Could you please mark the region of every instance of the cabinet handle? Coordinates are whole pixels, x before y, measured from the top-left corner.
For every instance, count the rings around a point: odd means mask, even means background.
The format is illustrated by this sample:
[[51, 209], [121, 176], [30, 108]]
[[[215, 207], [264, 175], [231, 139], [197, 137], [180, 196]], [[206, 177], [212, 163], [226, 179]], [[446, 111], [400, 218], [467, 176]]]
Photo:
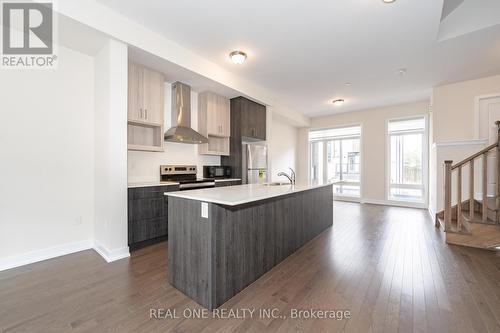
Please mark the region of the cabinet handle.
[[145, 109], [145, 119], [148, 119], [148, 111], [149, 110]]
[[138, 117], [142, 119], [143, 117], [143, 111], [141, 107], [140, 110], [140, 117]]

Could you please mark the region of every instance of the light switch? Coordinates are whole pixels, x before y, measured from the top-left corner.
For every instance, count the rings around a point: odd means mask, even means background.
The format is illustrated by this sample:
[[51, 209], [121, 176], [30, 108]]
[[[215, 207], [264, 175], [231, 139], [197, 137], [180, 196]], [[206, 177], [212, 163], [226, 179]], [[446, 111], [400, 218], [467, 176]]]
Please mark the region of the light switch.
[[201, 205], [201, 217], [204, 218], [208, 218], [208, 203], [204, 202], [202, 202]]

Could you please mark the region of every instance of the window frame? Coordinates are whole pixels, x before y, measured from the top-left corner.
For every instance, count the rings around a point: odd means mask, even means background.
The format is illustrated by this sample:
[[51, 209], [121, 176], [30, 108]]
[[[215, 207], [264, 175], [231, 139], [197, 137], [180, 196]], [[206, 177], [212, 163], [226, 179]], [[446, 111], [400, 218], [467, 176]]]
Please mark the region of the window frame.
[[[404, 117], [390, 118], [386, 120], [385, 128], [386, 144], [386, 150], [385, 155], [386, 166], [385, 168], [386, 176], [385, 197], [387, 201], [404, 205], [421, 208], [427, 208], [429, 195], [428, 185], [429, 179], [429, 145], [428, 140], [429, 126], [428, 115], [424, 114], [420, 115], [408, 116]], [[389, 126], [390, 122], [411, 120], [423, 119], [425, 128], [422, 132], [422, 185], [405, 184], [393, 185], [391, 183], [391, 137], [394, 136], [421, 132], [419, 131], [402, 131], [396, 134], [389, 134]], [[415, 201], [403, 200], [391, 198], [390, 192], [391, 188], [414, 189], [422, 189], [422, 201]]]
[[[352, 123], [348, 124], [344, 124], [336, 126], [319, 127], [310, 129], [309, 132], [315, 131], [339, 129], [353, 127], [360, 127], [359, 141], [360, 149], [359, 169], [360, 179], [359, 183], [351, 182], [345, 182], [341, 185], [359, 185], [359, 196], [352, 196], [334, 193], [334, 197], [340, 200], [344, 200], [352, 201], [361, 202], [363, 197], [364, 169], [363, 164], [364, 166], [363, 123]], [[308, 137], [308, 177], [310, 180], [312, 175], [310, 173], [312, 167], [311, 150], [312, 152], [311, 145], [314, 143], [319, 142], [323, 142], [323, 156], [326, 156], [327, 152], [327, 142], [332, 141], [331, 136], [327, 139], [321, 140], [317, 140], [309, 141]], [[358, 136], [344, 136], [338, 138], [340, 139], [351, 139], [358, 138]], [[325, 170], [326, 164], [326, 159], [323, 159], [323, 170]], [[323, 172], [322, 180], [325, 181], [325, 173]]]

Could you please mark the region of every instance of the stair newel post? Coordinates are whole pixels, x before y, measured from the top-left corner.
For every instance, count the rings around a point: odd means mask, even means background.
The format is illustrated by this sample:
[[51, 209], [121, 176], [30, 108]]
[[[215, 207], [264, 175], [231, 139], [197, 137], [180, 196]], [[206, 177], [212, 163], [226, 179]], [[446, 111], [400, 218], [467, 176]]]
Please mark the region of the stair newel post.
[[472, 159], [469, 163], [470, 167], [469, 168], [469, 214], [471, 223], [474, 219], [475, 212], [474, 191], [474, 159]]
[[458, 166], [457, 190], [457, 214], [456, 218], [457, 222], [457, 226], [458, 230], [461, 230], [462, 222], [462, 166]]
[[487, 222], [487, 209], [488, 211], [487, 202], [487, 153], [482, 154], [482, 218], [483, 222]]
[[445, 231], [449, 230], [451, 223], [451, 215], [452, 211], [451, 204], [451, 183], [452, 179], [451, 177], [452, 169], [451, 171], [452, 163], [451, 159], [444, 162], [444, 192], [445, 196], [444, 205], [444, 213], [445, 227]]
[[498, 119], [495, 123], [497, 127], [497, 140], [496, 153], [497, 169], [497, 173], [496, 186], [497, 184], [496, 198], [495, 203], [496, 201], [496, 222], [500, 224], [500, 122]]

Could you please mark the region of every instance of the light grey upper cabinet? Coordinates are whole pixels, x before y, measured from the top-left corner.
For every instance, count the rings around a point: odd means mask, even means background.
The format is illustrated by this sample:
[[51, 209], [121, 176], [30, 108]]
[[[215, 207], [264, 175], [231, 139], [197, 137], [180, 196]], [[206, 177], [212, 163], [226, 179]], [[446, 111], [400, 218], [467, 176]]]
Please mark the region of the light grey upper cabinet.
[[229, 148], [230, 126], [230, 103], [229, 99], [211, 92], [204, 92], [199, 94], [198, 99], [198, 131], [209, 139], [209, 143], [199, 145], [199, 153], [207, 155], [222, 155], [226, 156], [230, 153]]
[[143, 95], [144, 115], [145, 121], [149, 123], [163, 125], [164, 119], [164, 77], [161, 73], [145, 68], [143, 70]]
[[164, 113], [164, 79], [163, 74], [149, 69], [134, 63], [129, 63], [128, 76], [128, 121], [144, 123], [155, 125], [163, 125]]
[[128, 150], [155, 151], [163, 152], [164, 114], [164, 78], [163, 74], [134, 63], [130, 62], [128, 68]]

